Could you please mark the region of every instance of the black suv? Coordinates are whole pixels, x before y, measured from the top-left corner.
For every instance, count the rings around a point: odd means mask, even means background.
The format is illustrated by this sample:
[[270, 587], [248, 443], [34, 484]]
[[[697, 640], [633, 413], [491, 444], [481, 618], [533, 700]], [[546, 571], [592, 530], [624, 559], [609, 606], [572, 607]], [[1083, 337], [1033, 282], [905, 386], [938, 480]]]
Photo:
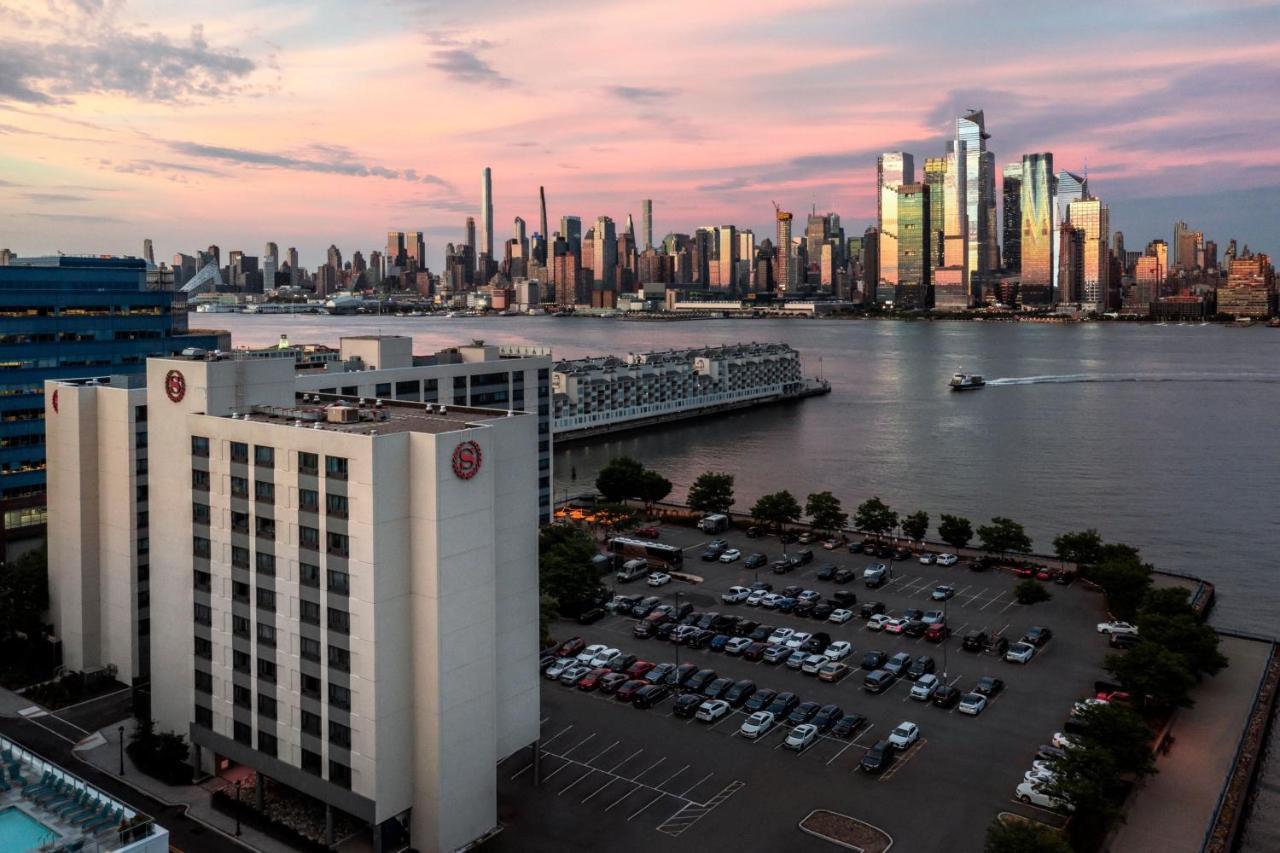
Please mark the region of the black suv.
[[989, 639], [987, 634], [982, 631], [975, 631], [967, 634], [963, 637], [962, 647], [965, 651], [980, 652], [986, 647]]
[[806, 548], [798, 551], [789, 557], [794, 566], [803, 566], [813, 561], [814, 555], [811, 549]]
[[863, 604], [860, 609], [860, 613], [863, 619], [868, 619], [875, 615], [885, 613], [886, 609], [884, 602], [875, 601], [871, 601]]
[[879, 741], [869, 749], [862, 759], [860, 765], [864, 771], [872, 773], [880, 773], [890, 765], [894, 758], [894, 751], [887, 741]]
[[926, 655], [922, 655], [915, 658], [907, 670], [906, 677], [914, 681], [924, 674], [932, 673], [936, 670], [936, 665], [932, 657]]

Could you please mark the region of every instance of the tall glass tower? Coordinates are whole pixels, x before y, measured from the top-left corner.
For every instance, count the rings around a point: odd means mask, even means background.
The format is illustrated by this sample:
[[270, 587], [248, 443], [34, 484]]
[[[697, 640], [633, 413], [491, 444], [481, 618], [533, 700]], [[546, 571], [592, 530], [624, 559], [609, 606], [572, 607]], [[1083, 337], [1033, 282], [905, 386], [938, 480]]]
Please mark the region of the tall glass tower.
[[1055, 227], [1053, 204], [1054, 193], [1053, 156], [1051, 152], [1024, 155], [1021, 165], [1020, 190], [1020, 290], [1024, 304], [1045, 307], [1054, 303], [1053, 283], [1055, 278], [1054, 257], [1054, 244], [1058, 235]]
[[880, 262], [880, 281], [893, 286], [898, 283], [898, 187], [915, 182], [914, 163], [913, 155], [905, 152], [887, 152], [877, 157], [878, 223], [880, 234], [879, 258]]
[[985, 130], [984, 111], [978, 110], [956, 119], [956, 153], [965, 159], [965, 201], [968, 235], [968, 284], [971, 296], [975, 304], [981, 301], [981, 288], [990, 270], [990, 252], [989, 241], [994, 238], [989, 231], [994, 200], [992, 196], [994, 160], [986, 151], [986, 141], [989, 137]]

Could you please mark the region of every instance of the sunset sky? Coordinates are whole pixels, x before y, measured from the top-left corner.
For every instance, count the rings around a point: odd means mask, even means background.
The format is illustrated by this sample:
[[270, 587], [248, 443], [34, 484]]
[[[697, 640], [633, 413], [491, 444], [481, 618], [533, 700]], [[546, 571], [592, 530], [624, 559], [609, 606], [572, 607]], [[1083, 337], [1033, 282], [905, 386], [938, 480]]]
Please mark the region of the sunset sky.
[[23, 255], [56, 251], [140, 254], [143, 237], [154, 238], [158, 260], [213, 244], [259, 255], [266, 240], [300, 248], [303, 265], [313, 268], [330, 242], [349, 253], [379, 248], [387, 230], [425, 230], [432, 268], [438, 271], [444, 243], [461, 239], [464, 216], [478, 213], [481, 169], [494, 169], [495, 244], [508, 237], [516, 214], [537, 230], [537, 187], [545, 184], [553, 231], [561, 214], [639, 218], [639, 198], [654, 198], [655, 236], [728, 221], [771, 234], [772, 200], [793, 211], [836, 210], [851, 234], [875, 220], [875, 153], [903, 148], [922, 160], [941, 154], [955, 115], [968, 107], [984, 109], [998, 166], [1031, 151], [1051, 150], [1058, 168], [1084, 170], [1132, 250], [1155, 237], [1170, 239], [1173, 220], [1182, 218], [1224, 247], [1231, 235], [1273, 254], [1280, 244], [1280, 5], [1242, 0], [1087, 2], [848, 2], [733, 0], [601, 0], [587, 4], [530, 0], [187, 3], [0, 0], [0, 245]]

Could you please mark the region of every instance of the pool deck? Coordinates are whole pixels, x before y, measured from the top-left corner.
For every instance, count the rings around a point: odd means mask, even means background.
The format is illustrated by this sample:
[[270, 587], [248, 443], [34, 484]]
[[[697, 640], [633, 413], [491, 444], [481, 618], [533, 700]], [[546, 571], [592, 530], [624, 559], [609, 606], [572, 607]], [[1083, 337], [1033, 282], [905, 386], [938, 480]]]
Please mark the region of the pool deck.
[[1221, 634], [1220, 649], [1231, 665], [1197, 687], [1193, 693], [1194, 707], [1177, 711], [1170, 730], [1175, 741], [1167, 755], [1157, 755], [1157, 773], [1146, 780], [1135, 791], [1127, 808], [1126, 821], [1113, 837], [1109, 849], [1118, 853], [1199, 853], [1210, 827], [1215, 822], [1220, 792], [1235, 767], [1236, 749], [1248, 724], [1254, 696], [1265, 673], [1270, 654], [1269, 642]]

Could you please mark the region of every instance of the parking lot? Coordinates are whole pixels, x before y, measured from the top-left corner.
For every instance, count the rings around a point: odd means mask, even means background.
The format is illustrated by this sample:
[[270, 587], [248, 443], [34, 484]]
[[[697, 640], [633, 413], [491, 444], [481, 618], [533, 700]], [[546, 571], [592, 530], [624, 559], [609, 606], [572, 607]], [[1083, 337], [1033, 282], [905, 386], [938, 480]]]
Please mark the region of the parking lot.
[[[674, 716], [671, 698], [643, 711], [597, 691], [587, 692], [543, 679], [541, 786], [534, 787], [531, 753], [522, 750], [499, 766], [499, 789], [506, 831], [493, 842], [495, 849], [552, 850], [566, 843], [563, 827], [573, 827], [576, 844], [593, 837], [611, 849], [690, 848], [820, 850], [830, 846], [799, 832], [795, 824], [814, 808], [826, 808], [864, 819], [890, 832], [901, 850], [979, 851], [988, 821], [1003, 809], [1059, 823], [1058, 816], [1017, 802], [1012, 795], [1037, 750], [1062, 725], [1074, 701], [1090, 693], [1108, 646], [1094, 628], [1101, 617], [1101, 597], [1079, 585], [1050, 585], [1054, 600], [1028, 607], [1016, 603], [1012, 591], [1017, 579], [1008, 573], [919, 564], [915, 559], [892, 563], [892, 578], [877, 590], [867, 590], [860, 580], [863, 566], [884, 560], [813, 545], [790, 545], [787, 549], [813, 548], [814, 561], [783, 576], [760, 568], [758, 578], [780, 588], [795, 583], [830, 597], [838, 585], [815, 578], [823, 562], [858, 571], [858, 578], [839, 586], [857, 594], [857, 604], [880, 600], [893, 616], [908, 608], [942, 608], [928, 596], [939, 583], [953, 584], [956, 594], [944, 605], [953, 636], [942, 643], [868, 630], [860, 617], [840, 625], [719, 600], [731, 585], [751, 586], [758, 574], [735, 563], [703, 562], [697, 557], [710, 537], [688, 528], [662, 528], [660, 541], [686, 548], [685, 572], [703, 578], [649, 589], [642, 580], [618, 585], [617, 593], [647, 595], [793, 630], [822, 631], [855, 647], [845, 662], [855, 669], [839, 683], [826, 683], [779, 663], [773, 664], [631, 635], [636, 618], [613, 614], [591, 625], [559, 624], [555, 633], [561, 639], [576, 635], [652, 662], [693, 663], [735, 680], [743, 680], [866, 716], [866, 724], [846, 739], [825, 733], [799, 753], [782, 746], [790, 727], [781, 724], [756, 741], [739, 736], [739, 727], [749, 713], [739, 709], [711, 723]], [[901, 678], [879, 696], [864, 692], [858, 662], [868, 650], [933, 656], [940, 680], [967, 692], [983, 675], [1002, 678], [1006, 686], [978, 717], [910, 699], [911, 681]], [[962, 651], [961, 637], [973, 629], [1017, 641], [1031, 624], [1051, 627], [1054, 636], [1027, 665], [1008, 663], [993, 654]], [[906, 719], [920, 725], [920, 738], [879, 775], [858, 769], [866, 750]], [[748, 539], [738, 530], [722, 535], [745, 555], [761, 551], [771, 560], [783, 555], [777, 538]]]

